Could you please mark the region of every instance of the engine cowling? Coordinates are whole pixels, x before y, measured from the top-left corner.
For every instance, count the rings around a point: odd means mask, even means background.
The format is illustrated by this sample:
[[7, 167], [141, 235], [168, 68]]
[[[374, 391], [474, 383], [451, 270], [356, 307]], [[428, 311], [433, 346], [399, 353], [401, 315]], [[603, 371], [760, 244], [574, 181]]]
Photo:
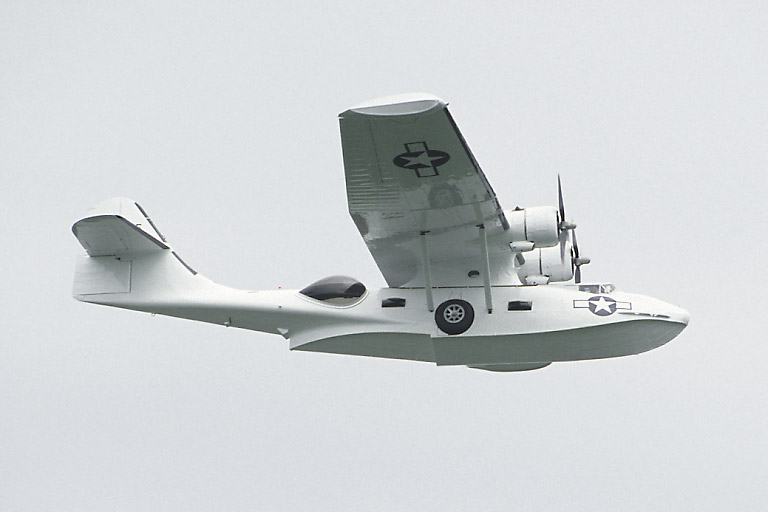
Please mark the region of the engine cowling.
[[518, 277], [523, 284], [545, 284], [549, 282], [559, 282], [571, 280], [574, 275], [574, 268], [571, 243], [566, 241], [563, 245], [561, 254], [561, 247], [548, 247], [535, 249], [524, 254], [525, 262], [517, 269]]
[[525, 241], [532, 242], [536, 248], [543, 247], [553, 247], [559, 243], [559, 221], [557, 208], [550, 206], [542, 206], [504, 212], [510, 225], [511, 242], [520, 242]]

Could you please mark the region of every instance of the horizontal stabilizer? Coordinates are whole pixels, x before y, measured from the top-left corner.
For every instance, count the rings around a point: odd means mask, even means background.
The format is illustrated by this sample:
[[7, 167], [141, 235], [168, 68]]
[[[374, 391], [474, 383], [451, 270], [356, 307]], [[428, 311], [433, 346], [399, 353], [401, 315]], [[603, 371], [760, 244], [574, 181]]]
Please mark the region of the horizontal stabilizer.
[[92, 210], [91, 214], [75, 223], [71, 229], [90, 257], [105, 256], [114, 256], [131, 257], [153, 252], [170, 249], [164, 239], [152, 222], [138, 204], [128, 199], [119, 198], [106, 201]]

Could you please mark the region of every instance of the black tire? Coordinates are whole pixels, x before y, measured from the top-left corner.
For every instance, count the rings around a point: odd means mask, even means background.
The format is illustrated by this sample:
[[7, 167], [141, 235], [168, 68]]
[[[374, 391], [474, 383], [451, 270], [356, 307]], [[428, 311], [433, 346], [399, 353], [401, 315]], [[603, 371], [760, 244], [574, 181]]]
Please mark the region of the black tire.
[[468, 302], [457, 299], [453, 299], [444, 302], [438, 307], [435, 313], [435, 320], [439, 329], [445, 333], [451, 335], [455, 335], [463, 333], [469, 329], [473, 322], [474, 318], [474, 311], [472, 307]]

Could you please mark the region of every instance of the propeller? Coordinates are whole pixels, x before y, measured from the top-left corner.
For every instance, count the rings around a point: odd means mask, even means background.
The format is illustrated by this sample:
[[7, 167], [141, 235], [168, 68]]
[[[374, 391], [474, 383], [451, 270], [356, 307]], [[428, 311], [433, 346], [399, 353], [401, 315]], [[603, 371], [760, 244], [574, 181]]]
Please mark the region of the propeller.
[[578, 246], [575, 229], [572, 233], [572, 238], [573, 242], [572, 251], [573, 252], [572, 263], [575, 267], [575, 283], [578, 284], [581, 282], [581, 272], [580, 267], [591, 262], [590, 258], [586, 257], [581, 258]]
[[566, 218], [564, 203], [562, 190], [561, 179], [560, 175], [558, 173], [558, 194], [559, 216], [559, 228], [561, 231], [566, 230], [571, 230], [576, 228], [576, 224], [567, 221]]
[[574, 269], [575, 281], [577, 284], [581, 282], [581, 266], [590, 263], [590, 259], [586, 257], [581, 257], [579, 250], [575, 232], [576, 224], [567, 220], [565, 212], [564, 202], [560, 175], [558, 173], [558, 203], [560, 220], [559, 224], [560, 234], [560, 251], [561, 261], [565, 261], [566, 242], [571, 239], [571, 264]]

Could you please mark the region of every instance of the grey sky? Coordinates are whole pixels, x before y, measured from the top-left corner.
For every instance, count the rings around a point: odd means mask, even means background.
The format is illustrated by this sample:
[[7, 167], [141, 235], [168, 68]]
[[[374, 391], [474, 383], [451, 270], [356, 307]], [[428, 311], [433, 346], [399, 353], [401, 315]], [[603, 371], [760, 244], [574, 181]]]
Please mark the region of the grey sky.
[[[471, 509], [596, 510], [755, 510], [764, 507], [768, 471], [766, 346], [764, 330], [768, 127], [768, 10], [762, 2], [513, 2], [503, 7], [484, 2], [34, 2], [6, 0], [0, 4], [0, 202], [3, 246], [0, 271], [0, 511], [74, 510], [464, 510]], [[330, 274], [344, 273], [377, 287], [384, 283], [347, 213], [336, 115], [350, 105], [377, 96], [421, 90], [443, 96], [505, 208], [555, 203], [557, 173], [562, 172], [567, 208], [579, 225], [579, 243], [594, 262], [584, 269], [585, 279], [606, 281], [683, 306], [692, 313], [691, 326], [668, 345], [638, 357], [554, 365], [536, 372], [507, 375], [418, 363], [289, 352], [282, 338], [77, 303], [69, 297], [74, 259], [81, 251], [69, 228], [85, 209], [110, 196], [128, 196], [142, 203], [187, 263], [217, 282], [248, 289], [296, 288]]]

